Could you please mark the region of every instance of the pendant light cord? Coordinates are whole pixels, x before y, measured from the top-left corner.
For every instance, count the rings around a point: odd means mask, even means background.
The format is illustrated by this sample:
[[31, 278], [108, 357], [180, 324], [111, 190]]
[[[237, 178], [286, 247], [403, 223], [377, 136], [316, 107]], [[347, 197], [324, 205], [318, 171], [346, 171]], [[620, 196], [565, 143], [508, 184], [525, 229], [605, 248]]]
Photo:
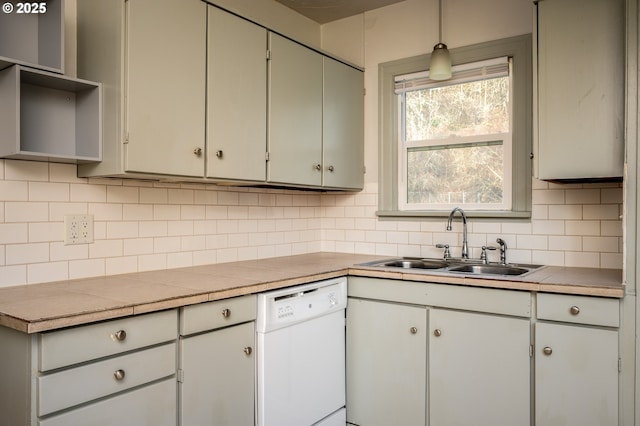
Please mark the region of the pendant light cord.
[[442, 43], [442, 0], [439, 0], [439, 10], [438, 8], [439, 16], [439, 22], [438, 31], [439, 29], [438, 38], [438, 43]]

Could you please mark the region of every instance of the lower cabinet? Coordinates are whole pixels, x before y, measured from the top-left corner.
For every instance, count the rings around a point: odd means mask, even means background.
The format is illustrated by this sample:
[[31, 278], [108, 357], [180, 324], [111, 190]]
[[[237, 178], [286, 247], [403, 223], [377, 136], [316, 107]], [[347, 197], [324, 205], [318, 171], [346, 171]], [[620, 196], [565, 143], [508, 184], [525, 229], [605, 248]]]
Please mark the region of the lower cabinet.
[[129, 424], [175, 425], [177, 420], [176, 383], [178, 320], [177, 309], [29, 335], [0, 326], [0, 396], [0, 425], [84, 426], [117, 426]]
[[185, 307], [181, 320], [180, 362], [179, 379], [180, 417], [182, 426], [199, 425], [222, 426], [251, 426], [255, 424], [255, 357], [254, 352], [255, 334], [256, 300], [254, 295], [246, 296]]
[[425, 425], [426, 397], [427, 311], [424, 306], [409, 305], [351, 298], [348, 302], [347, 315], [347, 421], [359, 425]]
[[537, 426], [605, 426], [618, 425], [618, 383], [619, 373], [618, 336], [618, 301], [614, 299], [570, 296], [551, 296], [540, 294], [538, 298], [539, 309], [538, 317], [545, 320], [535, 323], [535, 398], [536, 402], [535, 417]]
[[530, 421], [530, 322], [528, 318], [518, 318], [486, 314], [438, 309], [429, 309], [429, 315], [428, 390], [429, 426], [476, 425], [527, 425]]

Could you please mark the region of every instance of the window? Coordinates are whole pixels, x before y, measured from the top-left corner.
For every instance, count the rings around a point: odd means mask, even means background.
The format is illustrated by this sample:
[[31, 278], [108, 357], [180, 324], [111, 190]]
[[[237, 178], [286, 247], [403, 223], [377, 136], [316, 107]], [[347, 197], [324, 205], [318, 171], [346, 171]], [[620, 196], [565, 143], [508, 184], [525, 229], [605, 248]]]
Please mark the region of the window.
[[446, 81], [432, 81], [428, 76], [429, 54], [380, 65], [381, 128], [380, 159], [380, 216], [434, 216], [446, 214], [457, 205], [471, 215], [490, 217], [529, 217], [531, 207], [531, 74], [531, 35], [526, 35], [452, 50], [453, 78]]

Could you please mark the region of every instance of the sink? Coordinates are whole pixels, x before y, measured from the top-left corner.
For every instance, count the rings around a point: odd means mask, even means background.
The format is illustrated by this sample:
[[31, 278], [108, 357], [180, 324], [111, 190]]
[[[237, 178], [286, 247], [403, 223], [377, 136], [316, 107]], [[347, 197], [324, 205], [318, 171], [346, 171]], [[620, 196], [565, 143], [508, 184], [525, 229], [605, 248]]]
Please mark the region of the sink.
[[474, 274], [507, 275], [512, 275], [514, 276], [521, 275], [530, 271], [531, 270], [515, 266], [503, 265], [488, 265], [484, 264], [476, 265], [466, 264], [468, 265], [456, 266], [449, 269], [450, 272], [457, 272]]
[[397, 267], [409, 269], [417, 268], [420, 269], [439, 269], [447, 267], [448, 263], [443, 261], [422, 259], [420, 260], [399, 259], [390, 261], [383, 262], [379, 265], [375, 266]]

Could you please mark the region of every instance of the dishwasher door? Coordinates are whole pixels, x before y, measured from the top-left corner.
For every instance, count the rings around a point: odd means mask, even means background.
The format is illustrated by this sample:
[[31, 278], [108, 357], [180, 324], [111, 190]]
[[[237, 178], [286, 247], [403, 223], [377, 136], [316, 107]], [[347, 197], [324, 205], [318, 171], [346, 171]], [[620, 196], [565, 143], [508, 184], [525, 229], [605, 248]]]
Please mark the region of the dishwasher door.
[[[346, 282], [336, 287], [326, 287], [315, 290], [307, 286], [299, 287], [302, 291], [272, 298], [277, 310], [290, 324], [281, 327], [257, 326], [257, 408], [258, 426], [304, 426], [341, 424], [331, 419], [344, 418], [345, 397], [345, 326]], [[296, 322], [296, 315], [304, 319]], [[312, 310], [316, 314], [308, 316]]]

